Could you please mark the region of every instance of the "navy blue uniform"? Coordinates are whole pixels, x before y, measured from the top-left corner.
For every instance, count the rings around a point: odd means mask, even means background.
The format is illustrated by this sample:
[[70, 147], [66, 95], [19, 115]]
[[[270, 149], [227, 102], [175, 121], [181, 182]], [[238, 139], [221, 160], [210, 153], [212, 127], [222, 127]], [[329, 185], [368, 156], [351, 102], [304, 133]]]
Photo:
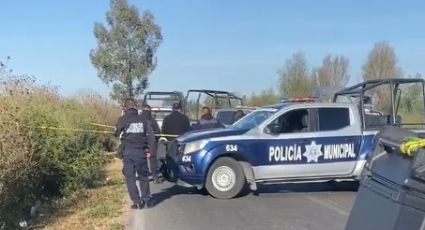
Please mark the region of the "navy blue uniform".
[[[181, 113], [178, 111], [173, 111], [173, 112], [166, 116], [163, 121], [162, 128], [162, 133], [165, 134], [171, 135], [175, 135], [179, 136], [187, 132], [191, 131], [191, 128], [189, 118], [185, 115]], [[172, 140], [175, 138], [171, 138], [167, 137], [167, 139]]]
[[199, 121], [197, 123], [197, 129], [207, 129], [220, 128], [224, 128], [224, 126], [217, 120], [210, 115], [203, 115]]
[[128, 109], [124, 116], [120, 117], [116, 126], [116, 135], [121, 135], [121, 140], [123, 151], [123, 161], [124, 165], [123, 172], [126, 178], [126, 182], [130, 197], [134, 204], [138, 204], [142, 201], [139, 195], [139, 190], [136, 185], [136, 171], [140, 178], [140, 187], [143, 201], [148, 200], [150, 195], [149, 180], [148, 178], [149, 172], [145, 151], [148, 149], [155, 149], [155, 135], [152, 127], [144, 117], [139, 115], [137, 109]]
[[[149, 157], [150, 165], [150, 170], [152, 174], [154, 183], [159, 183], [159, 181], [157, 171], [157, 151], [156, 146], [157, 148], [158, 137], [156, 137], [155, 140], [155, 149], [151, 147], [150, 149], [149, 147], [150, 159]], [[152, 127], [154, 134], [160, 134], [161, 132], [160, 128], [156, 120], [152, 117], [151, 112], [152, 111], [144, 110], [141, 115], [143, 118], [147, 120], [148, 124]]]

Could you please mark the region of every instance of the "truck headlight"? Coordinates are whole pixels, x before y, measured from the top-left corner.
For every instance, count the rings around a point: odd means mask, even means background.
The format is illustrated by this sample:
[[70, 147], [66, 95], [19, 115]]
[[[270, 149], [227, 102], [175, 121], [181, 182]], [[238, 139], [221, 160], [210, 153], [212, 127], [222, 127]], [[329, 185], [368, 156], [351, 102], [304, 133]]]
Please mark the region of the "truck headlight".
[[210, 141], [208, 140], [198, 140], [200, 141], [195, 141], [187, 143], [185, 146], [184, 150], [184, 154], [187, 154], [198, 151], [205, 147], [205, 145]]

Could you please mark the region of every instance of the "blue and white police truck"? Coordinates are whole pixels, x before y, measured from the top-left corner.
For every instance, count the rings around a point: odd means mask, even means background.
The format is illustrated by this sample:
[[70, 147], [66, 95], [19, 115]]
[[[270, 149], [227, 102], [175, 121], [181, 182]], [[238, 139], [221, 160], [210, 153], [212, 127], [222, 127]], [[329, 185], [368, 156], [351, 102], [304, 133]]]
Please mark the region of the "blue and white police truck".
[[[214, 198], [229, 199], [238, 195], [248, 182], [252, 191], [257, 191], [257, 183], [316, 182], [329, 181], [357, 181], [365, 165], [367, 158], [373, 147], [373, 140], [380, 127], [387, 125], [401, 124], [400, 116], [396, 114], [397, 109], [391, 109], [393, 114], [369, 113], [361, 106], [351, 103], [312, 103], [284, 103], [261, 108], [250, 113], [230, 127], [226, 128], [190, 132], [177, 138], [169, 147], [167, 153], [167, 167], [169, 172], [178, 184], [185, 186], [191, 186], [201, 189], [205, 188]], [[341, 92], [340, 96], [346, 96], [359, 91], [351, 89]], [[369, 86], [365, 83], [360, 91]], [[392, 97], [393, 106], [397, 97]]]

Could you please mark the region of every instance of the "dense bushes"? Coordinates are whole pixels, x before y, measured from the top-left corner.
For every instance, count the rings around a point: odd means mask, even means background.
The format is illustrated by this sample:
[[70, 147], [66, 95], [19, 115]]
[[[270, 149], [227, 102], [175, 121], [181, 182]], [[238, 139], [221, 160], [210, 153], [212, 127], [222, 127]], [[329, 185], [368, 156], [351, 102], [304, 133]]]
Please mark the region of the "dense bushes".
[[[104, 124], [115, 124], [117, 118], [120, 114], [121, 110], [118, 106], [113, 106], [110, 101], [104, 98], [98, 93], [92, 90], [87, 89], [85, 90], [80, 90], [77, 95], [73, 97], [77, 102], [83, 106], [85, 110], [90, 111], [96, 111], [91, 113], [91, 119], [99, 123]], [[101, 146], [103, 150], [110, 152], [114, 150], [116, 146], [116, 139], [113, 139], [111, 136], [103, 135], [99, 141]]]
[[[27, 218], [31, 207], [38, 198], [56, 196], [65, 196], [78, 189], [88, 187], [101, 176], [102, 165], [105, 161], [99, 145], [110, 138], [103, 134], [88, 132], [77, 132], [72, 129], [93, 129], [90, 122], [104, 123], [107, 119], [102, 120], [100, 114], [105, 114], [105, 111], [115, 111], [115, 119], [119, 113], [119, 109], [106, 103], [96, 108], [89, 104], [90, 100], [83, 101], [75, 99], [61, 98], [54, 87], [37, 85], [33, 79], [24, 77], [14, 78], [6, 78], [5, 74], [0, 72], [0, 208], [0, 228], [9, 228], [18, 223], [19, 218]], [[68, 129], [49, 129], [45, 127], [59, 127]], [[102, 98], [97, 98], [96, 102], [100, 102]], [[109, 123], [113, 119], [109, 117]]]

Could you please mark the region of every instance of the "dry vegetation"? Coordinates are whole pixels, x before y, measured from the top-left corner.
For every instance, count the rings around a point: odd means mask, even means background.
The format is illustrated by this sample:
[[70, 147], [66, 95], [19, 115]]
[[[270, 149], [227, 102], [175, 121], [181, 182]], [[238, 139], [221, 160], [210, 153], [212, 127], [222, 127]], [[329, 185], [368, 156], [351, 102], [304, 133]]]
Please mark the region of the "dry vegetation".
[[[0, 211], [0, 229], [15, 229], [20, 220], [33, 220], [35, 216], [30, 212], [31, 208], [40, 201], [44, 203], [64, 197], [74, 197], [80, 201], [86, 192], [74, 193], [78, 191], [86, 191], [99, 185], [105, 176], [102, 170], [107, 161], [102, 149], [114, 150], [114, 139], [109, 135], [92, 132], [76, 132], [75, 129], [100, 130], [104, 128], [91, 126], [92, 122], [112, 125], [112, 116], [119, 117], [119, 108], [107, 102], [100, 97], [87, 97], [83, 100], [61, 97], [54, 87], [37, 84], [33, 78], [18, 76], [12, 76], [2, 67], [0, 71]], [[66, 130], [50, 129], [55, 127], [65, 128]], [[92, 212], [93, 216], [98, 215], [96, 210]], [[99, 212], [102, 213], [102, 207], [98, 206]], [[116, 207], [110, 206], [114, 212]], [[101, 193], [109, 194], [105, 190]]]
[[125, 191], [124, 183], [121, 171], [122, 167], [120, 160], [113, 160], [106, 168], [106, 179], [102, 185], [94, 189], [85, 190], [74, 194], [70, 199], [50, 208], [50, 218], [45, 218], [37, 229], [43, 230], [82, 229], [80, 230], [104, 229], [117, 230], [124, 229], [125, 219], [123, 219], [125, 198], [123, 195]]

